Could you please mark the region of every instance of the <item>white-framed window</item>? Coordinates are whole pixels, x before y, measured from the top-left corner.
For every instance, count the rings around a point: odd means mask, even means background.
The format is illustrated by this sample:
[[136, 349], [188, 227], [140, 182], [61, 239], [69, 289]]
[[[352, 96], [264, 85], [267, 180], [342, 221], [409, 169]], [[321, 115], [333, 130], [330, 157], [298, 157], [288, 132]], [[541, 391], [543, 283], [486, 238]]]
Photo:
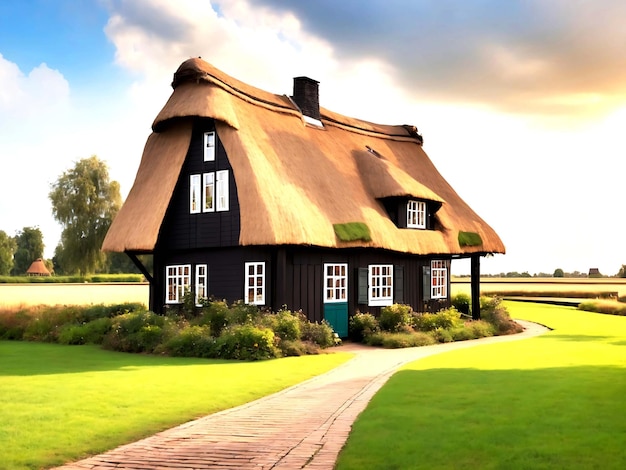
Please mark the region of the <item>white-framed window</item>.
[[431, 260], [431, 298], [435, 299], [440, 298], [447, 298], [448, 294], [447, 290], [448, 280], [448, 271], [447, 262], [442, 260]]
[[415, 228], [426, 229], [426, 203], [423, 201], [409, 200], [407, 206], [407, 228]]
[[204, 161], [215, 161], [215, 132], [204, 132]]
[[216, 172], [216, 211], [229, 211], [229, 174], [228, 170], [222, 170]]
[[347, 302], [347, 291], [348, 279], [347, 275], [348, 267], [346, 263], [329, 263], [324, 265], [324, 303], [341, 302]]
[[203, 176], [203, 205], [202, 212], [213, 212], [215, 209], [215, 177], [214, 173], [204, 173]]
[[246, 304], [261, 305], [265, 305], [265, 262], [245, 262], [245, 277], [244, 300]]
[[195, 268], [195, 303], [199, 307], [201, 299], [205, 299], [208, 297], [207, 292], [208, 268], [206, 264], [198, 264]]
[[229, 170], [221, 170], [221, 171], [190, 175], [190, 213], [194, 214], [202, 212], [225, 211], [229, 210]]
[[393, 304], [393, 265], [369, 265], [368, 294], [368, 306], [387, 306]]
[[188, 264], [184, 265], [171, 265], [166, 267], [166, 283], [167, 287], [166, 298], [166, 304], [171, 304], [182, 303], [184, 294], [187, 289], [190, 289], [191, 283], [191, 265]]
[[190, 176], [190, 190], [189, 194], [190, 198], [190, 213], [197, 213], [201, 212], [201, 175], [195, 174]]

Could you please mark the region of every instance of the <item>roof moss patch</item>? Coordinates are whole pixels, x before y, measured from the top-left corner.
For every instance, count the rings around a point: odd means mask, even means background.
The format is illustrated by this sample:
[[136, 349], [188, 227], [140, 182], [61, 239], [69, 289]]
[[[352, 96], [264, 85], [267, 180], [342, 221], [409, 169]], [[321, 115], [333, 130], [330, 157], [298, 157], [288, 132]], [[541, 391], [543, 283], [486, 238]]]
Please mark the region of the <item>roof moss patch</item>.
[[336, 224], [332, 224], [336, 235], [343, 242], [362, 240], [363, 241], [371, 241], [371, 236], [369, 228], [365, 223], [359, 222], [349, 222], [351, 223]]
[[479, 246], [483, 244], [481, 236], [477, 233], [473, 232], [469, 232], [459, 231], [458, 238], [459, 245], [462, 247], [466, 247]]

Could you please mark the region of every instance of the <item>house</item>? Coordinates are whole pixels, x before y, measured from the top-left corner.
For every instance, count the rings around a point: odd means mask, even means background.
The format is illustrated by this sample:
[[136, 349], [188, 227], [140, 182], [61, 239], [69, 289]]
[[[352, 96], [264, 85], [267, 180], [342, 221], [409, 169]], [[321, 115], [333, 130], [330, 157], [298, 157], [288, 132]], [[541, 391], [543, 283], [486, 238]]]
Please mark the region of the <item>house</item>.
[[[327, 320], [342, 337], [347, 334], [348, 316], [359, 310], [377, 314], [384, 305], [408, 303], [417, 311], [435, 311], [450, 305], [450, 265], [453, 258], [472, 258], [473, 302], [478, 302], [480, 256], [506, 251], [498, 235], [458, 195], [435, 168], [422, 147], [422, 138], [415, 127], [382, 125], [347, 117], [319, 107], [319, 83], [307, 77], [294, 78], [294, 97], [269, 93], [232, 78], [199, 58], [183, 62], [173, 76], [173, 93], [153, 123], [133, 187], [102, 244], [105, 251], [126, 252], [150, 280], [150, 308], [158, 313], [181, 302], [187, 288], [198, 298], [209, 296], [271, 308], [301, 309], [311, 321]], [[153, 254], [154, 272], [149, 274], [136, 257], [140, 254]]]
[[51, 276], [50, 272], [47, 268], [42, 258], [38, 258], [32, 262], [26, 273], [29, 276]]

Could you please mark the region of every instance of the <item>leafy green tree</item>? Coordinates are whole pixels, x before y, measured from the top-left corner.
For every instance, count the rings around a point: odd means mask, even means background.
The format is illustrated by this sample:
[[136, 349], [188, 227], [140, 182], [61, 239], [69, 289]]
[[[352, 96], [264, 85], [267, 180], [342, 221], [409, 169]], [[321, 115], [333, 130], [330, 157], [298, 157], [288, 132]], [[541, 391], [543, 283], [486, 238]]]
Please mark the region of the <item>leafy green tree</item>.
[[55, 252], [55, 256], [62, 260], [62, 270], [67, 273], [79, 273], [83, 275], [94, 272], [104, 265], [106, 258], [100, 249], [107, 231], [121, 204], [119, 185], [116, 181], [110, 181], [107, 165], [95, 156], [78, 161], [73, 168], [63, 173], [52, 187], [49, 197], [52, 203], [53, 216], [63, 227], [60, 246]]
[[34, 260], [38, 258], [42, 258], [44, 249], [43, 236], [41, 230], [37, 227], [24, 227], [22, 231], [17, 233], [14, 239], [16, 244], [16, 250], [14, 256], [14, 264], [11, 273], [14, 275], [24, 275]]
[[135, 265], [128, 256], [124, 253], [109, 253], [107, 261], [106, 272], [113, 274], [128, 273], [140, 273], [139, 269]]
[[16, 251], [17, 247], [15, 239], [7, 235], [6, 232], [0, 230], [0, 275], [9, 275], [14, 265], [14, 255]]
[[626, 264], [623, 264], [617, 274], [617, 277], [622, 278], [626, 278]]
[[62, 242], [59, 242], [55, 249], [54, 255], [53, 256], [52, 261], [54, 268], [55, 274], [61, 275], [65, 275], [72, 274], [66, 270], [65, 268], [66, 264], [64, 258], [65, 251]]
[[564, 277], [564, 272], [561, 268], [557, 268], [554, 272], [553, 277], [557, 277], [561, 278]]

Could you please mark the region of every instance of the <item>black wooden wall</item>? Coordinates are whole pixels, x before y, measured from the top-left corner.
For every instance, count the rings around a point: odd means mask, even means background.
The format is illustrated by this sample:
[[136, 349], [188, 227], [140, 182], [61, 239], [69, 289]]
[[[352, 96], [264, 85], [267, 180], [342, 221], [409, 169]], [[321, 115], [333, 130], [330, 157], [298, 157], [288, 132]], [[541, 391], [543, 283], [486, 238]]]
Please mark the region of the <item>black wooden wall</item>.
[[[436, 299], [424, 301], [423, 268], [430, 267], [430, 258], [390, 252], [383, 250], [359, 249], [326, 249], [300, 246], [285, 248], [287, 263], [287, 284], [284, 294], [277, 290], [276, 296], [284, 301], [290, 308], [301, 309], [314, 321], [320, 321], [323, 317], [323, 263], [347, 263], [349, 271], [349, 290], [348, 309], [350, 316], [358, 310], [378, 315], [382, 307], [372, 307], [358, 302], [358, 268], [366, 268], [371, 264], [389, 264], [402, 267], [403, 278], [401, 287], [402, 297], [398, 302], [411, 305], [415, 311], [434, 312], [450, 306], [449, 294], [447, 299]], [[448, 268], [448, 294], [449, 292], [449, 272]]]
[[[239, 241], [240, 225], [240, 213], [236, 186], [231, 166], [224, 149], [219, 140], [219, 135], [216, 136], [216, 157], [214, 162], [204, 162], [203, 149], [203, 133], [215, 130], [214, 120], [202, 119], [195, 123], [187, 156], [183, 166], [172, 198], [164, 219], [157, 244], [158, 250], [183, 250], [203, 248], [237, 246]], [[214, 172], [221, 170], [229, 170], [229, 211], [191, 214], [189, 206], [189, 182], [191, 174], [201, 174], [205, 172]]]

